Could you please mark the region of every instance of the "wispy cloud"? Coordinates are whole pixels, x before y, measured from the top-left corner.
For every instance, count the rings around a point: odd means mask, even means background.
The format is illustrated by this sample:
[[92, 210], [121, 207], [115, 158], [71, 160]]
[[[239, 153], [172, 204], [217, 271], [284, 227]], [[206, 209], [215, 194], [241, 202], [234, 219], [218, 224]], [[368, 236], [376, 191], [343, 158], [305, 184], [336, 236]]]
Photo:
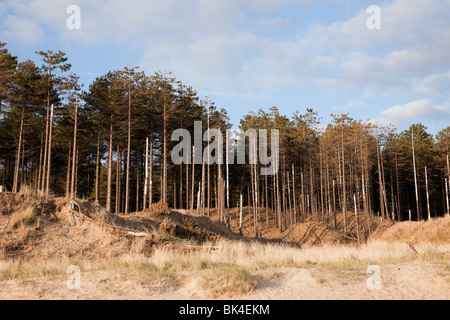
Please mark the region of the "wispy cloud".
[[5, 18], [3, 23], [7, 26], [4, 31], [0, 33], [3, 38], [12, 39], [16, 39], [26, 45], [31, 45], [36, 44], [41, 42], [44, 36], [44, 32], [40, 26], [37, 23], [30, 19], [13, 15], [7, 15]]
[[[299, 32], [290, 28], [300, 11], [312, 5], [312, 0], [245, 0], [167, 0], [163, 1], [121, 0], [98, 1], [80, 0], [8, 0], [0, 5], [0, 35], [7, 41], [18, 41], [32, 46], [51, 34], [57, 40], [84, 47], [95, 52], [96, 48], [110, 47], [114, 50], [127, 50], [135, 55], [135, 60], [147, 71], [169, 69], [179, 78], [199, 89], [229, 94], [230, 99], [275, 94], [281, 92], [294, 96], [311, 94], [304, 89], [308, 84], [331, 98], [341, 95], [339, 101], [328, 101], [328, 112], [337, 104], [352, 110], [362, 106], [367, 110], [372, 108], [372, 116], [400, 123], [421, 115], [436, 119], [433, 114], [446, 115], [445, 109], [450, 90], [450, 0], [388, 0], [381, 3], [382, 30], [370, 30], [366, 27], [367, 13], [365, 7], [357, 7], [361, 2], [333, 1], [355, 11], [351, 17], [344, 19], [338, 15], [330, 23], [311, 24]], [[65, 27], [66, 7], [75, 3], [82, 9], [81, 30], [71, 31]], [[414, 101], [387, 109], [380, 115], [379, 110], [384, 107], [377, 104], [377, 96], [392, 97], [391, 105], [403, 101]], [[271, 29], [288, 30], [289, 37], [282, 37]], [[350, 101], [357, 101], [359, 105], [352, 105]], [[291, 11], [281, 13], [287, 7]]]
[[386, 124], [391, 123], [400, 127], [412, 123], [420, 122], [424, 123], [429, 121], [447, 124], [450, 123], [450, 104], [446, 103], [442, 105], [434, 105], [431, 101], [425, 100], [418, 100], [402, 105], [396, 105], [381, 112], [381, 122]]

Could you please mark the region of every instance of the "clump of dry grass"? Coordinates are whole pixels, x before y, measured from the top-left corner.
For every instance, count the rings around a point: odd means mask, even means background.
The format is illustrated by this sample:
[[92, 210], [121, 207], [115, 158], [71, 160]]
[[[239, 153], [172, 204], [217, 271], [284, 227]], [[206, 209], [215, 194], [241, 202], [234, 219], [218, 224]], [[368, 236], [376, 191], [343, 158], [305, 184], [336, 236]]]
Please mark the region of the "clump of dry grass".
[[1, 208], [0, 213], [0, 215], [8, 215], [12, 213], [13, 211], [13, 206], [11, 201], [9, 201]]
[[22, 280], [36, 277], [51, 276], [61, 275], [66, 274], [68, 264], [61, 261], [57, 261], [36, 263], [24, 263], [18, 260], [0, 260], [0, 281], [3, 281], [20, 279]]
[[10, 218], [8, 226], [8, 229], [11, 230], [17, 228], [22, 228], [22, 229], [32, 224], [37, 221], [37, 218], [40, 213], [40, 211], [37, 207], [33, 206], [29, 206], [23, 210], [19, 210], [13, 213]]
[[258, 282], [255, 277], [251, 275], [249, 271], [242, 267], [238, 266], [228, 266], [222, 267], [215, 268], [209, 273], [203, 276], [199, 284], [200, 288], [204, 289], [213, 298], [224, 296], [230, 297], [231, 296], [247, 294], [257, 288]]
[[197, 222], [191, 220], [184, 217], [180, 218], [180, 224], [175, 226], [174, 233], [178, 238], [193, 240], [198, 242], [203, 243], [207, 241], [213, 242], [218, 240], [220, 238], [217, 234], [210, 232], [199, 226]]
[[41, 200], [45, 198], [45, 194], [43, 191], [39, 190], [36, 190], [35, 192], [31, 186], [24, 184], [25, 185], [21, 185], [18, 193], [16, 193], [20, 196], [24, 197], [33, 198], [37, 200]]
[[140, 213], [142, 215], [147, 216], [159, 222], [161, 222], [165, 217], [171, 213], [170, 209], [167, 203], [160, 201], [160, 202], [153, 204], [149, 208], [145, 210]]

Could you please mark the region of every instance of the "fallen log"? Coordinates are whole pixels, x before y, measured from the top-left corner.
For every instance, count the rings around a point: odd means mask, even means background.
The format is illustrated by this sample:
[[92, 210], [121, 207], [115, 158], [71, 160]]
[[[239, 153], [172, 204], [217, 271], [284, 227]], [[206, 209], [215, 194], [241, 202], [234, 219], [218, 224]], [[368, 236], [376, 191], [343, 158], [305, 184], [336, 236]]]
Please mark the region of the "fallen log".
[[106, 226], [116, 231], [126, 234], [138, 237], [146, 237], [153, 238], [153, 234], [136, 230], [132, 229], [125, 228], [116, 226], [111, 226], [113, 225], [106, 224]]

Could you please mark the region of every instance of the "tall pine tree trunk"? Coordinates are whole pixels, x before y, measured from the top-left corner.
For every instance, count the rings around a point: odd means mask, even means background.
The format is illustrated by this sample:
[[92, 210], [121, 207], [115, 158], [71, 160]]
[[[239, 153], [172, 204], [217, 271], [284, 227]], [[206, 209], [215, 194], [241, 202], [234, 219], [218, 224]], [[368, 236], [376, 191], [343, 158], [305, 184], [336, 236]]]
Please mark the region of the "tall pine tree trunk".
[[165, 80], [167, 79], [164, 79], [164, 89], [163, 116], [163, 157], [162, 166], [163, 164], [162, 173], [162, 192], [161, 199], [162, 197], [162, 202], [167, 203], [167, 118], [165, 94], [166, 94], [165, 89]]
[[69, 147], [67, 163], [66, 183], [65, 190], [65, 197], [68, 198], [70, 197], [70, 190], [71, 172], [71, 162], [72, 142]]
[[115, 214], [119, 214], [121, 210], [121, 174], [122, 176], [121, 167], [121, 155], [120, 148], [119, 144], [117, 144], [116, 163], [116, 186], [115, 207]]
[[148, 163], [149, 145], [149, 139], [147, 136], [146, 140], [145, 157], [145, 173], [144, 188], [143, 205], [143, 209], [144, 211], [147, 207], [148, 186]]
[[74, 128], [73, 147], [73, 151], [72, 168], [71, 189], [71, 199], [74, 200], [75, 194], [75, 181], [76, 161], [77, 140], [77, 136], [78, 116], [78, 99], [77, 99], [75, 107], [74, 122]]
[[45, 143], [43, 161], [42, 167], [41, 186], [41, 190], [43, 194], [45, 192], [46, 174], [47, 164], [48, 148], [49, 128], [49, 115], [50, 113], [49, 94], [48, 92], [47, 103], [46, 113], [45, 138]]
[[412, 144], [413, 162], [414, 172], [415, 190], [417, 217], [418, 222], [420, 219], [421, 221], [421, 214], [419, 204], [418, 186], [417, 175], [416, 165], [415, 152], [414, 139], [414, 135], [412, 132]]
[[110, 126], [109, 141], [108, 168], [107, 185], [106, 206], [106, 211], [111, 212], [111, 199], [112, 179], [112, 161], [113, 133], [113, 117], [111, 114], [110, 121]]
[[347, 212], [346, 193], [346, 184], [345, 165], [344, 139], [343, 128], [342, 130], [342, 181], [342, 185], [343, 191], [342, 189], [343, 197], [343, 201], [342, 206], [343, 210], [344, 226], [344, 233], [347, 233]]
[[429, 194], [428, 177], [427, 166], [425, 166], [425, 172], [426, 190], [427, 208], [428, 217], [428, 221], [432, 220], [431, 219], [430, 202], [429, 198]]
[[128, 107], [128, 132], [127, 153], [127, 160], [125, 190], [125, 214], [129, 214], [129, 189], [130, 177], [130, 173], [131, 141], [131, 85], [129, 82], [128, 95], [129, 100]]
[[96, 161], [96, 169], [95, 188], [95, 205], [99, 205], [99, 189], [100, 169], [100, 131], [99, 129], [98, 136], [97, 146]]
[[45, 194], [47, 198], [49, 195], [50, 182], [51, 174], [50, 175], [51, 168], [51, 160], [52, 142], [53, 122], [54, 111], [54, 107], [52, 103], [51, 107], [51, 111], [49, 125], [49, 132], [48, 151], [47, 168], [46, 189]]
[[25, 110], [23, 106], [22, 110], [21, 121], [19, 135], [19, 139], [16, 157], [14, 174], [14, 178], [12, 191], [15, 193], [19, 192], [18, 191], [19, 174], [20, 160], [22, 142], [23, 136], [24, 116]]
[[153, 132], [150, 136], [149, 156], [149, 191], [148, 195], [149, 199], [148, 202], [149, 208], [153, 203]]

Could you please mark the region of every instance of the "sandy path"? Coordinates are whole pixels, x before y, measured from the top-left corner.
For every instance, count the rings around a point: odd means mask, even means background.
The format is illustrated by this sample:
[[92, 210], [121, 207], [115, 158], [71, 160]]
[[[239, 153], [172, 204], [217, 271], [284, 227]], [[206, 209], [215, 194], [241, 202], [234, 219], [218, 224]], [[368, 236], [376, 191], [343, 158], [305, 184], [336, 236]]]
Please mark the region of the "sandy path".
[[367, 300], [383, 300], [387, 299], [402, 300], [423, 300], [450, 299], [450, 284], [449, 279], [440, 274], [439, 270], [430, 265], [428, 266], [418, 263], [411, 263], [401, 266], [392, 266], [381, 268], [381, 288], [370, 290], [367, 286], [367, 278], [372, 277], [369, 273], [366, 278], [356, 281], [351, 280], [347, 283], [342, 283], [339, 281], [325, 281], [325, 283], [320, 283], [317, 279], [312, 277], [310, 271], [303, 269], [293, 269], [287, 270], [283, 277], [283, 281], [271, 280], [260, 283], [259, 289], [249, 295], [241, 298], [256, 300], [260, 299], [289, 300], [313, 300], [317, 299], [326, 300], [346, 299]]
[[[236, 297], [224, 297], [224, 299], [267, 300], [276, 300], [355, 299], [359, 300], [372, 299], [392, 299], [396, 300], [413, 299], [450, 300], [450, 291], [449, 272], [441, 268], [421, 262], [412, 262], [407, 264], [386, 266], [381, 269], [381, 290], [368, 290], [366, 282], [370, 275], [353, 279], [349, 278], [344, 281], [333, 279], [324, 280], [320, 277], [313, 277], [310, 270], [289, 268], [277, 271], [276, 275], [269, 280], [261, 280], [257, 289], [248, 295]], [[208, 298], [206, 294], [199, 289], [197, 283], [198, 277], [191, 275], [177, 288], [170, 288], [162, 284], [147, 284], [134, 277], [127, 279], [121, 274], [116, 271], [83, 272], [80, 290], [68, 290], [66, 286], [67, 277], [63, 276], [6, 281], [0, 282], [0, 299], [147, 299], [188, 300], [192, 299], [201, 300]]]

